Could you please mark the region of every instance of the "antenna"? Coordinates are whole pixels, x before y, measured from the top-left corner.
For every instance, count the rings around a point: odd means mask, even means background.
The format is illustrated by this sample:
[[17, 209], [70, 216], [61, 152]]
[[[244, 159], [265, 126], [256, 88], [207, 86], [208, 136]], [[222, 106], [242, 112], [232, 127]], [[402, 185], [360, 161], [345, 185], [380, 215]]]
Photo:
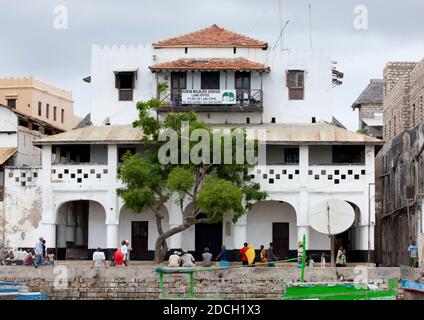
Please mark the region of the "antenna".
[[312, 37], [312, 13], [311, 4], [309, 4], [309, 21], [310, 37], [310, 44], [311, 50], [313, 46]]
[[[284, 25], [274, 46], [274, 50], [275, 49], [278, 43], [278, 42], [282, 36], [284, 31], [286, 27], [290, 21], [291, 20], [287, 20]], [[282, 47], [282, 41], [281, 44], [281, 50], [283, 50]]]

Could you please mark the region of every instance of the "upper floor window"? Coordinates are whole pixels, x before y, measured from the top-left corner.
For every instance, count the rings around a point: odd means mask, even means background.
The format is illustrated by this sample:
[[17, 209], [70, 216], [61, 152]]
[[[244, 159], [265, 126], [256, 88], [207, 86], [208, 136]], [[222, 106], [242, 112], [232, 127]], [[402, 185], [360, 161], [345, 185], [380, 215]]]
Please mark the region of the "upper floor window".
[[119, 94], [119, 101], [133, 101], [133, 91], [135, 87], [135, 83], [136, 73], [134, 72], [115, 72], [115, 86], [118, 90]]
[[54, 106], [53, 113], [53, 120], [56, 121], [57, 119], [57, 108], [58, 107]]
[[17, 99], [15, 98], [13, 99], [7, 99], [7, 106], [11, 108], [16, 109], [16, 101]]
[[201, 75], [201, 89], [220, 89], [220, 72], [202, 72]]
[[64, 109], [61, 109], [61, 123], [64, 123]]
[[38, 116], [41, 116], [42, 114], [42, 102], [38, 102]]
[[301, 70], [288, 70], [286, 76], [287, 88], [288, 86], [289, 92], [289, 100], [304, 100], [304, 79], [305, 71]]
[[46, 118], [49, 118], [49, 104], [46, 104]]

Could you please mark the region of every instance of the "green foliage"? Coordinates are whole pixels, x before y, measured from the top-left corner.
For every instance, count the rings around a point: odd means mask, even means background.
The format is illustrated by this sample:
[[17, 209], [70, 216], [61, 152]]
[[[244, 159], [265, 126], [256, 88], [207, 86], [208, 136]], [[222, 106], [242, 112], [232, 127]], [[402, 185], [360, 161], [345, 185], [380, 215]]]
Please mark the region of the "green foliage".
[[[237, 139], [245, 145], [247, 140], [246, 134], [243, 130], [233, 131], [231, 137], [223, 135], [214, 135], [211, 128], [203, 122], [198, 120], [195, 113], [170, 113], [162, 123], [151, 113], [159, 107], [159, 102], [156, 98], [145, 102], [137, 102], [138, 118], [132, 125], [142, 128], [145, 151], [142, 156], [138, 155], [125, 155], [123, 164], [119, 168], [119, 176], [123, 183], [123, 187], [117, 192], [125, 200], [125, 206], [136, 212], [144, 211], [149, 208], [156, 207], [176, 195], [179, 203], [188, 202], [193, 203], [192, 210], [185, 216], [193, 218], [200, 212], [204, 213], [210, 222], [222, 221], [224, 214], [229, 215], [235, 223], [256, 201], [265, 200], [268, 194], [261, 191], [258, 183], [252, 182], [249, 173], [252, 167], [245, 159], [242, 163], [236, 163], [238, 153], [243, 153], [247, 150], [235, 148]], [[207, 152], [212, 160], [213, 154], [213, 147], [215, 139], [220, 139], [221, 163], [224, 163], [224, 154], [229, 152], [232, 156], [232, 163], [224, 164], [205, 163], [193, 164], [163, 164], [159, 162], [157, 150], [168, 142], [159, 140], [159, 132], [163, 129], [173, 129], [178, 135], [178, 156], [181, 160], [181, 146], [188, 141], [188, 152], [192, 151], [197, 154]], [[210, 142], [209, 146], [210, 150], [195, 149], [199, 141], [191, 141], [186, 139], [197, 129], [205, 129], [206, 135]], [[184, 122], [189, 123], [188, 132], [185, 132]], [[254, 141], [253, 145], [257, 153], [258, 142]], [[225, 140], [230, 141], [231, 145], [225, 144]], [[198, 139], [203, 140], [204, 135], [200, 135]]]
[[162, 93], [166, 92], [167, 91], [169, 87], [167, 83], [168, 82], [161, 82], [157, 84], [157, 92]]
[[198, 195], [197, 202], [198, 207], [204, 212], [206, 212], [208, 217], [211, 222], [218, 222], [223, 220], [224, 214], [228, 214], [232, 217], [234, 222], [236, 222], [240, 216], [244, 215], [244, 209], [242, 205], [243, 195], [242, 190], [230, 181], [217, 178], [218, 177], [208, 177]]
[[368, 130], [366, 128], [363, 128], [358, 130], [357, 129], [357, 133], [364, 134], [364, 135], [368, 134]]

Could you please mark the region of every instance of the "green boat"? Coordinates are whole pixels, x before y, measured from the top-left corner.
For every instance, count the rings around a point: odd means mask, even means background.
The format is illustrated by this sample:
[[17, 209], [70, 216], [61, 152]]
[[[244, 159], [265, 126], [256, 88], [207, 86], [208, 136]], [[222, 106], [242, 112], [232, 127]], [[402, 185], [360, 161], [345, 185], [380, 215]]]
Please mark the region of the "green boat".
[[378, 286], [361, 283], [298, 283], [290, 284], [287, 286], [285, 294], [281, 298], [281, 300], [396, 300], [398, 280], [392, 278], [389, 282], [389, 289], [387, 290], [378, 289]]

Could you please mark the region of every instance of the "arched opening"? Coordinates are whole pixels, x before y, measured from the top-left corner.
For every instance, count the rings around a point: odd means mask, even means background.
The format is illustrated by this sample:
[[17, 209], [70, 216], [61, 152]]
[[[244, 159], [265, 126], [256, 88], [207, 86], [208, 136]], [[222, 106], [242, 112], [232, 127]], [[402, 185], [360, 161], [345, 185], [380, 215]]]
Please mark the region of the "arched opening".
[[[130, 209], [123, 207], [120, 212], [118, 236], [119, 236], [119, 243], [123, 240], [128, 240], [132, 249], [130, 253], [130, 260], [153, 260], [154, 258], [155, 243], [159, 235], [154, 212], [150, 210], [142, 213], [133, 213]], [[169, 216], [167, 210], [163, 205], [159, 213], [164, 217], [162, 220], [162, 227], [164, 231], [169, 230]], [[169, 240], [168, 238], [167, 243], [169, 248]]]
[[[223, 231], [223, 225], [222, 221], [217, 223], [204, 223], [196, 224], [195, 229], [195, 260], [201, 260], [204, 249], [208, 247], [213, 256], [216, 257], [219, 253], [222, 245]], [[201, 214], [197, 217], [200, 219], [206, 217], [206, 214]]]
[[[61, 260], [82, 260], [89, 259], [91, 251], [98, 247], [106, 247], [105, 210], [101, 204], [95, 201], [87, 200], [75, 200], [62, 203], [57, 210], [56, 229], [56, 238], [57, 258]], [[50, 244], [46, 244], [48, 248]]]
[[356, 251], [358, 251], [360, 246], [360, 236], [359, 232], [360, 232], [359, 228], [361, 224], [361, 212], [359, 207], [355, 204], [351, 202], [345, 201], [351, 205], [355, 213], [355, 219], [353, 225], [349, 229], [344, 232], [340, 234], [335, 236], [335, 247], [337, 251], [341, 245], [346, 250], [348, 257], [349, 261], [359, 261], [362, 259], [359, 257], [357, 257]]
[[293, 252], [297, 249], [297, 233], [296, 212], [293, 206], [286, 202], [280, 201], [263, 201], [255, 204], [247, 214], [246, 227], [246, 241], [251, 244], [257, 249], [263, 244], [266, 248], [272, 241], [274, 249], [274, 254], [280, 258], [285, 259], [293, 256]]

